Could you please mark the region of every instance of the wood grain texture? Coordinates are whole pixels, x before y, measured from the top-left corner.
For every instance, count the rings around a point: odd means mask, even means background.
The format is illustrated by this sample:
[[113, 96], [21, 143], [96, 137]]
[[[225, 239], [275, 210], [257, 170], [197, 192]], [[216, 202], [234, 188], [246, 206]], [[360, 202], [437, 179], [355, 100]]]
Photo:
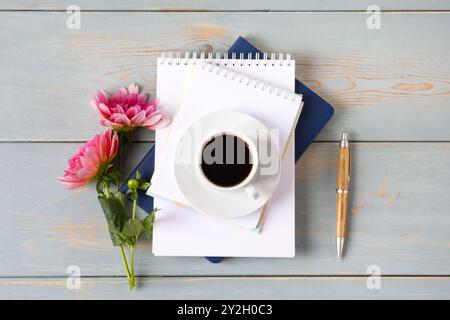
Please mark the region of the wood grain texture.
[[[366, 29], [367, 14], [363, 12], [335, 13], [258, 13], [252, 12], [192, 13], [87, 12], [82, 14], [82, 30], [69, 30], [65, 27], [68, 15], [64, 12], [0, 12], [0, 38], [2, 42], [0, 53], [0, 99], [3, 115], [0, 119], [0, 141], [85, 140], [99, 130], [94, 112], [89, 106], [89, 99], [98, 87], [110, 90], [134, 81], [140, 83], [148, 92], [155, 93], [156, 58], [163, 51], [175, 50], [222, 51], [229, 47], [239, 35], [243, 35], [265, 51], [291, 51], [297, 62], [297, 76], [336, 107], [336, 114], [317, 140], [336, 140], [344, 127], [352, 131], [354, 140], [373, 141], [450, 141], [450, 88], [450, 71], [448, 31], [450, 27], [450, 13], [387, 13], [382, 15], [381, 30]], [[152, 135], [144, 135], [141, 139], [152, 141]]]
[[[198, 0], [194, 1], [180, 0], [129, 0], [125, 1], [93, 0], [79, 0], [75, 1], [69, 0], [3, 0], [0, 4], [0, 9], [19, 10], [64, 10], [70, 5], [76, 4], [84, 10], [167, 10], [172, 11], [181, 10], [185, 11], [196, 10], [230, 10], [234, 11], [253, 10], [295, 10], [362, 10], [366, 10], [368, 6], [373, 5], [373, 1], [367, 0], [361, 0], [357, 1], [349, 0], [340, 1], [336, 0], [324, 0], [320, 1], [308, 0], [296, 1], [298, 0], [267, 0], [263, 1], [255, 0], [248, 0], [244, 1], [232, 0], [225, 1], [217, 0]], [[384, 10], [446, 10], [450, 9], [449, 3], [445, 0], [423, 1], [415, 0], [405, 1], [379, 0], [375, 3]]]
[[348, 206], [350, 175], [350, 148], [347, 146], [342, 146], [342, 140], [339, 147], [337, 158], [336, 179], [336, 238], [345, 238], [346, 230], [346, 223], [348, 210]]
[[[449, 163], [450, 143], [352, 143], [352, 174], [350, 208], [345, 258], [340, 264], [335, 261], [335, 188], [337, 143], [315, 143], [303, 156], [296, 168], [296, 257], [292, 259], [258, 259], [230, 258], [215, 266], [202, 258], [182, 258], [154, 257], [151, 252], [151, 243], [143, 240], [138, 248], [136, 264], [137, 274], [154, 276], [209, 275], [364, 275], [369, 265], [378, 265], [384, 275], [450, 275], [450, 217], [448, 213], [450, 199], [447, 195], [450, 178]], [[104, 220], [92, 186], [72, 191], [64, 190], [56, 179], [62, 172], [65, 165], [64, 159], [69, 157], [79, 145], [75, 143], [1, 143], [0, 174], [4, 181], [0, 186], [0, 200], [2, 212], [0, 257], [6, 257], [4, 263], [0, 264], [0, 277], [41, 276], [64, 276], [68, 265], [79, 265], [84, 276], [114, 276], [123, 274], [119, 251], [111, 246]], [[151, 145], [143, 143], [133, 145], [129, 151], [128, 168], [133, 167]]]
[[395, 278], [387, 277], [381, 279], [381, 288], [377, 290], [368, 290], [366, 277], [349, 277], [343, 278], [333, 277], [315, 278], [293, 277], [265, 277], [237, 278], [206, 277], [182, 278], [138, 278], [138, 286], [136, 290], [130, 293], [127, 287], [126, 279], [109, 278], [93, 279], [81, 279], [81, 288], [77, 290], [68, 290], [66, 284], [67, 279], [0, 279], [0, 299], [105, 299], [114, 300], [137, 299], [178, 299], [182, 300], [191, 299], [265, 299], [269, 298], [274, 299], [450, 299], [450, 277], [404, 278]]
[[[0, 258], [0, 299], [96, 299], [277, 298], [332, 299], [353, 298], [384, 299], [403, 298], [450, 299], [450, 199], [447, 195], [450, 178], [450, 144], [436, 141], [450, 141], [450, 70], [448, 32], [450, 28], [449, 1], [377, 1], [382, 10], [403, 12], [386, 12], [381, 15], [381, 30], [368, 30], [366, 9], [373, 1], [293, 1], [237, 1], [131, 0], [125, 1], [77, 0], [82, 10], [106, 12], [83, 12], [81, 30], [67, 30], [65, 9], [74, 1], [38, 0], [2, 0], [0, 4], [0, 128], [0, 174], [4, 180], [0, 187], [0, 200], [2, 212]], [[297, 62], [297, 77], [336, 106], [335, 116], [316, 140], [321, 141], [337, 140], [343, 128], [349, 129], [353, 139], [382, 142], [352, 144], [352, 171], [350, 209], [345, 258], [341, 263], [335, 262], [335, 179], [337, 143], [314, 143], [302, 158], [296, 168], [296, 257], [292, 259], [227, 259], [215, 266], [202, 258], [155, 258], [151, 253], [151, 241], [142, 241], [137, 249], [136, 272], [141, 276], [138, 290], [130, 294], [124, 277], [118, 250], [111, 246], [105, 223], [92, 186], [72, 191], [63, 190], [56, 179], [62, 172], [67, 159], [82, 142], [101, 130], [89, 105], [89, 99], [97, 88], [112, 89], [135, 81], [151, 93], [155, 92], [156, 57], [166, 51], [222, 51], [227, 49], [240, 34], [265, 51], [291, 52]], [[66, 270], [69, 265], [79, 265], [83, 277], [81, 290], [67, 290]], [[131, 171], [152, 144], [140, 143], [130, 147], [126, 168]], [[381, 290], [367, 290], [367, 268], [372, 265], [379, 266], [383, 277]], [[154, 141], [151, 133], [140, 130], [139, 141]], [[432, 141], [428, 143], [387, 143], [381, 141]], [[36, 142], [40, 143], [13, 143], [9, 141]], [[418, 10], [445, 12], [414, 12]]]

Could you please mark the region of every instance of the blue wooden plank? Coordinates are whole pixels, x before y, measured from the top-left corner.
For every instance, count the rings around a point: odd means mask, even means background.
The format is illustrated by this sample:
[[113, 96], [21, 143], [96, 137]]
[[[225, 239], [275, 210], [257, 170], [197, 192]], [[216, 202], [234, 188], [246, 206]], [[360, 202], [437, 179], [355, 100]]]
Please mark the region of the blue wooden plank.
[[[232, 278], [210, 277], [173, 277], [169, 278], [138, 278], [138, 287], [130, 293], [125, 279], [112, 278], [88, 279], [81, 278], [80, 289], [71, 290], [67, 288], [67, 279], [0, 279], [0, 299], [104, 299], [115, 300], [138, 299], [177, 299], [181, 300], [192, 299], [357, 299], [437, 299], [448, 300], [450, 296], [450, 277], [404, 278], [396, 278], [384, 277], [378, 282], [379, 278], [355, 277], [342, 278], [338, 277], [272, 277]], [[74, 284], [74, 280], [69, 280], [69, 284]]]
[[[184, 11], [201, 10], [231, 10], [235, 11], [244, 10], [285, 10], [289, 11], [302, 10], [366, 10], [369, 6], [375, 4], [370, 0], [361, 0], [357, 1], [347, 0], [324, 0], [320, 1], [308, 0], [299, 1], [293, 0], [267, 0], [263, 1], [255, 0], [248, 0], [244, 1], [232, 0], [225, 1], [217, 0], [137, 0], [118, 1], [97, 0], [77, 0], [76, 4], [85, 10], [164, 10], [175, 11], [180, 10]], [[0, 4], [0, 9], [19, 10], [65, 10], [69, 5], [73, 5], [74, 1], [66, 0], [3, 0]], [[450, 8], [449, 4], [446, 0], [422, 1], [418, 0], [400, 1], [379, 0], [375, 3], [385, 10], [444, 10]]]

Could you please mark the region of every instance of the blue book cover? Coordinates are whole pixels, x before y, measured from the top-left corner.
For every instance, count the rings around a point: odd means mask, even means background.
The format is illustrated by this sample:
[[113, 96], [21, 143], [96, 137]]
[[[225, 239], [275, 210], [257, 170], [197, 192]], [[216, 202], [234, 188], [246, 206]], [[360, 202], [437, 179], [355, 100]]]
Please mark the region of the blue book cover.
[[[331, 105], [299, 81], [295, 79], [295, 92], [303, 95], [303, 99], [304, 105], [295, 132], [295, 155], [297, 161], [333, 115], [334, 111]], [[138, 170], [144, 180], [150, 180], [154, 169], [154, 164], [155, 158], [153, 146], [130, 175], [129, 179], [133, 178]], [[257, 53], [261, 54], [263, 53], [242, 37], [239, 37], [229, 50], [228, 53], [245, 54], [251, 54], [255, 57]], [[153, 198], [145, 194], [145, 192], [139, 191], [138, 200], [138, 205], [147, 212], [153, 211]], [[215, 263], [221, 262], [222, 258], [216, 257], [206, 257], [210, 262]], [[119, 190], [124, 193], [128, 190], [125, 182]]]

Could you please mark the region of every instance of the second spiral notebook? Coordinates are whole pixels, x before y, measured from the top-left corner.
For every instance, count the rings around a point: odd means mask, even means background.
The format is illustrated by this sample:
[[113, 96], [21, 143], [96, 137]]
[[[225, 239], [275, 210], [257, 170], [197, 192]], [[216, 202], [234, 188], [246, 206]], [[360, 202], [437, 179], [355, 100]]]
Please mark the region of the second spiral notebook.
[[[164, 108], [172, 111], [173, 122], [171, 126], [157, 136], [157, 150], [156, 167], [149, 193], [155, 197], [155, 206], [163, 210], [156, 218], [153, 237], [153, 251], [155, 255], [182, 256], [238, 256], [267, 257], [292, 257], [295, 253], [295, 166], [293, 133], [302, 107], [301, 96], [293, 94], [294, 84], [295, 64], [292, 60], [256, 61], [242, 59], [213, 61], [184, 60], [180, 59], [172, 66], [172, 61], [158, 60], [158, 95]], [[264, 228], [261, 233], [253, 232], [194, 213], [183, 207], [189, 204], [177, 187], [173, 171], [174, 157], [177, 143], [185, 131], [193, 122], [210, 113], [224, 110], [231, 110], [244, 112], [263, 122], [269, 129], [279, 130], [279, 148], [283, 158], [280, 182], [269, 206], [265, 206], [256, 213], [258, 218], [266, 215]], [[184, 79], [175, 76], [178, 63], [189, 72], [183, 72]], [[184, 84], [176, 89], [181, 93], [173, 95], [172, 91], [176, 82]]]

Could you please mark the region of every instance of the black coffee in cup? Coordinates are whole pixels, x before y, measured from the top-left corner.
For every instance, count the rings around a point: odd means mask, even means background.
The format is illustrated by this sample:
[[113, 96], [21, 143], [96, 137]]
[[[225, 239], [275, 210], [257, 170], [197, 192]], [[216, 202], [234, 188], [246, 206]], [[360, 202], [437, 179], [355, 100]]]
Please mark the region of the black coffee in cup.
[[250, 175], [253, 166], [249, 146], [244, 140], [234, 135], [227, 134], [223, 134], [212, 138], [205, 144], [202, 150], [201, 169], [206, 178], [212, 183], [218, 186], [227, 188], [235, 186], [241, 183]]

